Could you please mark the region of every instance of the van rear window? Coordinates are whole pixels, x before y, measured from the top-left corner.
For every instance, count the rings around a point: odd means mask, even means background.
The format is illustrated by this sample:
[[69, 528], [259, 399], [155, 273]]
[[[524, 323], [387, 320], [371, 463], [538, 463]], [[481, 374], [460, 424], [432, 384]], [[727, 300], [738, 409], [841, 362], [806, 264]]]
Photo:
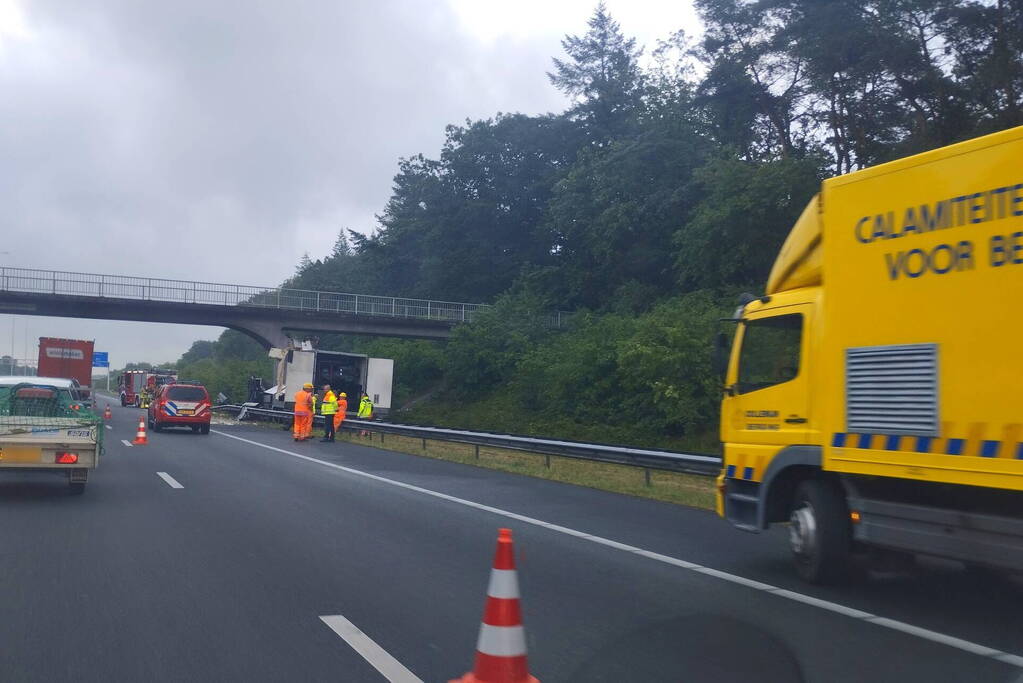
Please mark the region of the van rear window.
[[169, 400], [200, 402], [206, 399], [206, 391], [200, 387], [176, 386], [171, 386], [167, 391], [167, 396]]

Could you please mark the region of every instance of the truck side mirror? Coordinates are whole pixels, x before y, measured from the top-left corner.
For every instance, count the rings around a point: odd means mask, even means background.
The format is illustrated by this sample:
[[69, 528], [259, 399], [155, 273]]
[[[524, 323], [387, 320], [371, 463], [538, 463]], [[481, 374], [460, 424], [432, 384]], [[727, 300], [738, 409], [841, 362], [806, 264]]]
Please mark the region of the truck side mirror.
[[715, 338], [714, 349], [714, 367], [715, 371], [723, 382], [727, 374], [729, 355], [729, 345], [728, 336], [723, 332], [718, 332]]

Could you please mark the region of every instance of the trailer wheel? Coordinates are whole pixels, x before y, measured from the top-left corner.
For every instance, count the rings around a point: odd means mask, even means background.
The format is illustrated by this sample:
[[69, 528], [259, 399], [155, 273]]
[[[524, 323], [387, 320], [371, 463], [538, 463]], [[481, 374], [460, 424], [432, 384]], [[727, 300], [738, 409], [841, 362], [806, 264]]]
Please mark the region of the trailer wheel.
[[839, 581], [849, 575], [851, 567], [852, 533], [846, 501], [840, 488], [832, 482], [819, 480], [808, 480], [799, 484], [796, 490], [789, 526], [789, 541], [797, 571], [801, 578], [812, 583], [830, 583]]
[[69, 482], [70, 493], [73, 495], [79, 495], [83, 494], [85, 490], [86, 482]]

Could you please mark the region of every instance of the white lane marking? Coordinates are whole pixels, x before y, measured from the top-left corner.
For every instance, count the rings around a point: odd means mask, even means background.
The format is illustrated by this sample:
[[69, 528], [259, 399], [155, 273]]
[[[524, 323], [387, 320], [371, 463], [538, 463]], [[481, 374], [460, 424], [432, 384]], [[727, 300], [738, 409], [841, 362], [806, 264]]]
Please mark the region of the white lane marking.
[[105, 428], [109, 430], [112, 430], [112, 426], [110, 425], [105, 425]]
[[165, 472], [157, 472], [157, 475], [163, 479], [171, 488], [178, 489], [183, 489], [184, 487], [171, 476]]
[[973, 654], [988, 657], [1023, 669], [1023, 656], [1001, 651], [969, 641], [883, 617], [838, 604], [676, 558], [664, 555], [534, 518], [365, 472], [240, 437], [217, 430], [210, 430], [216, 434], [383, 483], [487, 512], [637, 555], [692, 571], [822, 609], [844, 616], [898, 631]]
[[319, 616], [319, 618], [346, 642], [371, 665], [391, 683], [423, 683], [421, 679], [417, 677], [397, 660], [345, 617], [341, 615]]
[[133, 444], [127, 440], [122, 438], [121, 443], [128, 447], [132, 447]]

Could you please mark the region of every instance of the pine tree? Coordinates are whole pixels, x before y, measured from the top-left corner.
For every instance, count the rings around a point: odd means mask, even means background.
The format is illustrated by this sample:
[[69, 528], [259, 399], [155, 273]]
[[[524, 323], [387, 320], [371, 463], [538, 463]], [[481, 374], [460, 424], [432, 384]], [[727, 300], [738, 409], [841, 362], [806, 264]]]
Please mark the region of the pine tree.
[[601, 142], [620, 136], [640, 103], [642, 77], [638, 62], [642, 49], [636, 47], [635, 38], [625, 38], [618, 23], [609, 14], [605, 5], [601, 1], [588, 21], [589, 30], [582, 36], [567, 35], [561, 42], [569, 59], [553, 59], [555, 70], [547, 74], [552, 84], [577, 102], [573, 109], [575, 116], [588, 124], [591, 139]]

